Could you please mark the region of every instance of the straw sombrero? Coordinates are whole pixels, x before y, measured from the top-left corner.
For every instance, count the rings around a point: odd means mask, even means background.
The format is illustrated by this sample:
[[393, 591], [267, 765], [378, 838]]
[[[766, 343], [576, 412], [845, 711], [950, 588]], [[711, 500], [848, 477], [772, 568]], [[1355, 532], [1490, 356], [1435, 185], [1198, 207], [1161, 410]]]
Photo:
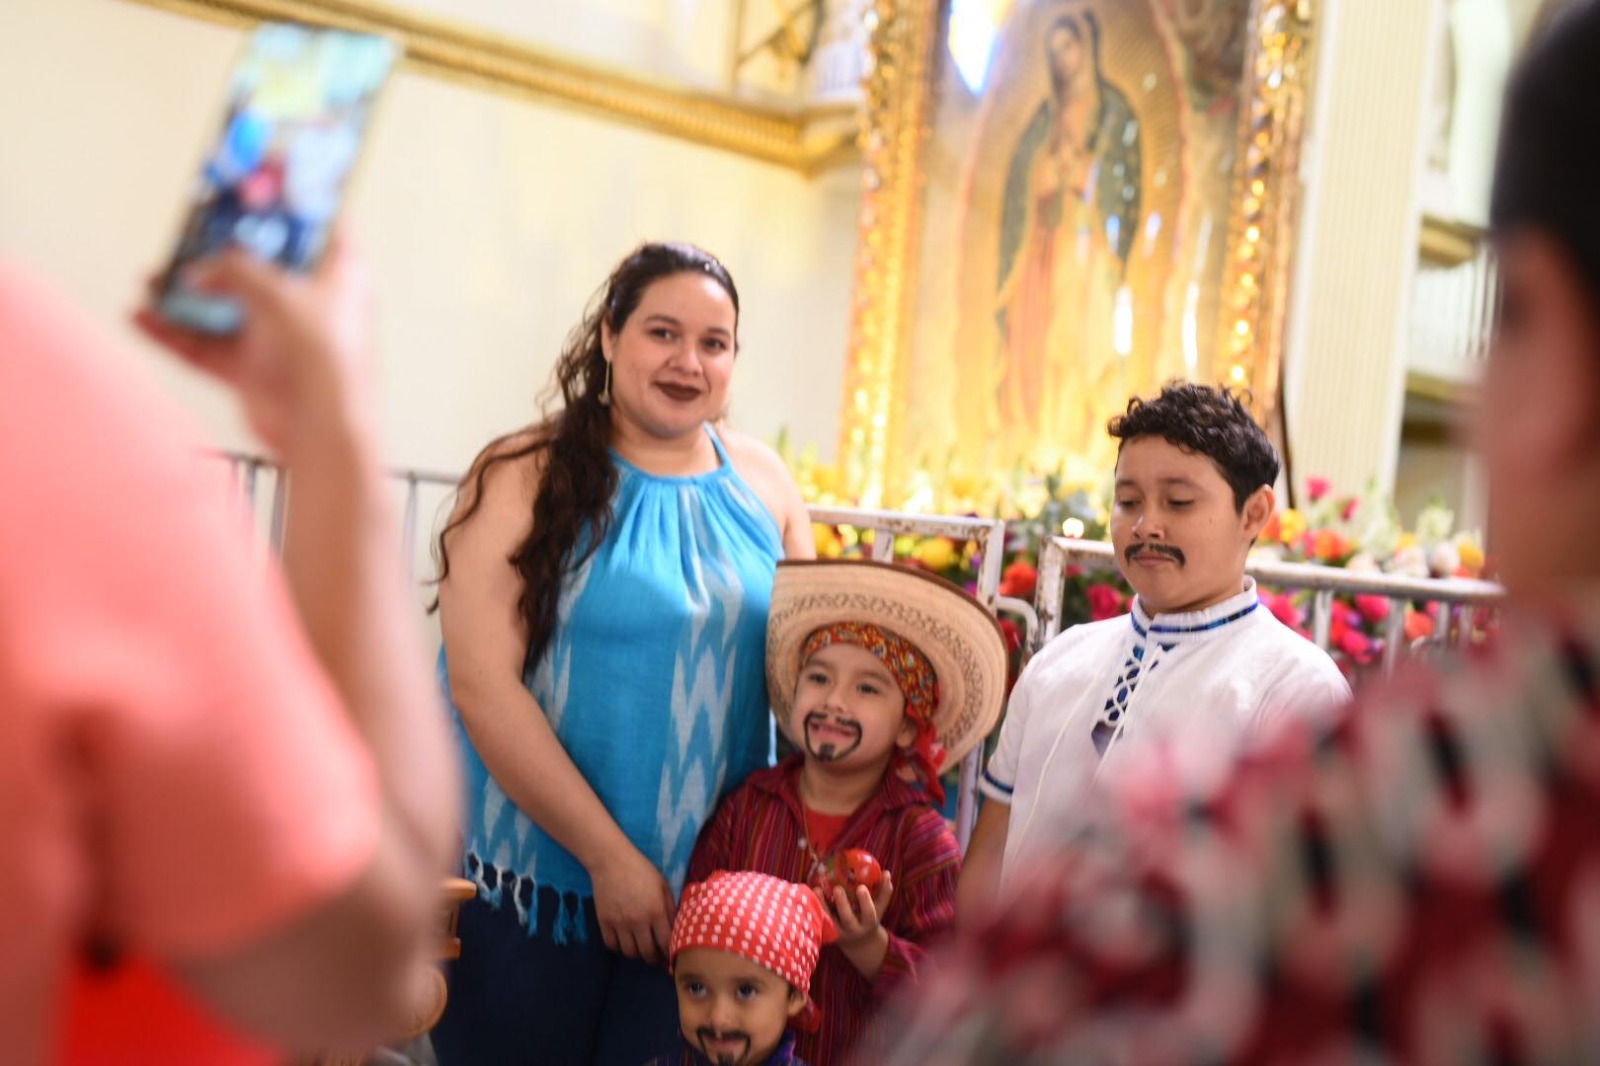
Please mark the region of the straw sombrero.
[[817, 628], [841, 622], [870, 622], [911, 642], [925, 654], [937, 674], [939, 697], [932, 724], [947, 754], [946, 769], [952, 767], [990, 732], [1002, 709], [1008, 670], [1007, 648], [997, 620], [972, 597], [951, 582], [919, 570], [866, 560], [781, 561], [777, 567], [768, 625], [766, 664], [769, 693], [780, 726], [786, 735], [804, 642]]

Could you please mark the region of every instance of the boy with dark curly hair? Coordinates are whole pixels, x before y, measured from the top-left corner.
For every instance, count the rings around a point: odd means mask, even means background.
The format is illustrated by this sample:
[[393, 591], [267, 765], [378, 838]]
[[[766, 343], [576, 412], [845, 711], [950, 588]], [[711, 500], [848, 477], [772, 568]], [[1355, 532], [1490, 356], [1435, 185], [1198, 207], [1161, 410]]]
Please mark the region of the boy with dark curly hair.
[[1134, 398], [1107, 429], [1119, 443], [1111, 532], [1119, 569], [1137, 594], [1128, 615], [1070, 628], [1035, 656], [1013, 691], [997, 748], [980, 780], [985, 802], [966, 858], [961, 887], [963, 909], [986, 902], [1014, 872], [1034, 839], [1058, 840], [1062, 823], [1083, 807], [1096, 782], [1108, 779], [1142, 750], [1162, 745], [1177, 759], [1226, 759], [1284, 714], [1317, 714], [1346, 701], [1351, 693], [1342, 675], [1327, 654], [1261, 609], [1254, 581], [1243, 573], [1248, 549], [1273, 513], [1279, 464], [1274, 448], [1233, 391], [1189, 383], [1173, 383], [1152, 400]]

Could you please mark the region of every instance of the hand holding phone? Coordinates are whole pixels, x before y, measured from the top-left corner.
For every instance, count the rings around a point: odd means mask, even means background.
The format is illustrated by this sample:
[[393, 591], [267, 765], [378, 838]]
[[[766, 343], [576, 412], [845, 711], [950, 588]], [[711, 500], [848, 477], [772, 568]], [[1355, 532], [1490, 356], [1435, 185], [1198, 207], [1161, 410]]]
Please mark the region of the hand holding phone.
[[303, 273], [314, 268], [327, 242], [378, 95], [398, 55], [396, 44], [384, 37], [290, 24], [264, 24], [251, 36], [231, 78], [227, 110], [220, 135], [203, 162], [187, 218], [159, 288], [155, 307], [166, 321], [200, 333], [229, 334], [240, 329], [242, 310], [237, 300], [203, 291], [186, 283], [190, 264], [236, 246], [258, 258]]
[[371, 291], [364, 265], [343, 231], [334, 235], [313, 274], [290, 273], [234, 247], [193, 266], [197, 294], [228, 299], [242, 309], [241, 328], [230, 334], [211, 334], [174, 324], [148, 307], [135, 313], [133, 322], [146, 335], [186, 363], [235, 389], [253, 433], [276, 455], [291, 463], [319, 450], [330, 440], [365, 430], [372, 419], [370, 369], [373, 323]]

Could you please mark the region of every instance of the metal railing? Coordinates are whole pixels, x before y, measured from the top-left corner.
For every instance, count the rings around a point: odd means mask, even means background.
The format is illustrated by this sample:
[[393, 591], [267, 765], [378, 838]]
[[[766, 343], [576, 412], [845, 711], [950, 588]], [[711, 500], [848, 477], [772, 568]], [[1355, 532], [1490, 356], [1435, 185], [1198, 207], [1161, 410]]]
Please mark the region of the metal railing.
[[[982, 558], [975, 596], [992, 613], [999, 602], [1008, 609], [1029, 611], [1027, 604], [998, 597], [1005, 541], [1005, 524], [1002, 520], [965, 517], [917, 515], [855, 509], [812, 507], [809, 512], [814, 523], [857, 529], [862, 544], [870, 540], [869, 557], [881, 561], [894, 561], [900, 536], [939, 537], [976, 544]], [[275, 553], [281, 551], [289, 504], [288, 479], [271, 460], [252, 454], [231, 452], [221, 455], [230, 465], [244, 508], [256, 520], [267, 543]], [[417, 469], [391, 469], [387, 476], [401, 493], [404, 557], [410, 578], [419, 584], [432, 578], [432, 569], [419, 562], [419, 547], [427, 543], [422, 526], [422, 498], [426, 489], [442, 490], [441, 500], [459, 484], [460, 475]], [[962, 761], [955, 830], [964, 848], [976, 816], [976, 784], [982, 757], [981, 746]], [[270, 501], [263, 526], [261, 499], [265, 494]], [[431, 519], [427, 532], [431, 536]]]
[[[1035, 603], [999, 595], [1006, 537], [1006, 523], [998, 519], [910, 514], [859, 509], [810, 507], [813, 523], [854, 529], [872, 560], [895, 562], [901, 536], [940, 537], [975, 545], [981, 559], [974, 595], [987, 610], [1015, 614], [1024, 620], [1026, 648], [1036, 650], [1060, 632], [1067, 566], [1075, 564], [1094, 569], [1115, 569], [1112, 545], [1057, 537], [1047, 542], [1041, 554]], [[1402, 654], [1417, 649], [1403, 639], [1406, 611], [1413, 604], [1440, 604], [1439, 634], [1422, 644], [1464, 645], [1472, 638], [1472, 611], [1501, 604], [1504, 590], [1490, 582], [1461, 579], [1420, 579], [1294, 563], [1251, 561], [1246, 569], [1263, 587], [1312, 591], [1311, 626], [1315, 642], [1327, 650], [1335, 595], [1373, 594], [1391, 601], [1384, 633], [1383, 669], [1391, 672]], [[289, 499], [288, 480], [270, 460], [251, 454], [226, 453], [247, 512], [260, 520], [262, 495], [270, 500], [262, 533], [274, 551], [281, 549]], [[431, 568], [419, 564], [419, 548], [427, 544], [422, 525], [422, 497], [431, 490], [443, 501], [459, 482], [459, 475], [416, 469], [391, 469], [387, 475], [400, 494], [407, 573], [419, 584], [433, 577]], [[982, 744], [962, 760], [957, 798], [956, 835], [964, 850], [977, 815], [977, 781], [983, 758]]]
[[[1334, 603], [1336, 595], [1375, 595], [1390, 601], [1384, 628], [1382, 667], [1385, 674], [1391, 674], [1403, 653], [1428, 645], [1465, 646], [1473, 636], [1473, 613], [1481, 607], [1498, 607], [1504, 599], [1504, 590], [1495, 583], [1461, 578], [1425, 579], [1299, 563], [1254, 560], [1247, 563], [1246, 570], [1264, 589], [1312, 591], [1311, 628], [1314, 641], [1326, 651], [1329, 647]], [[1035, 600], [1039, 623], [1033, 649], [1059, 634], [1068, 566], [1075, 563], [1093, 569], [1114, 569], [1114, 550], [1110, 543], [1053, 537], [1042, 552]], [[1406, 611], [1417, 604], [1439, 604], [1440, 625], [1436, 636], [1413, 643], [1405, 640]]]
[[[261, 516], [260, 498], [263, 493], [270, 493], [270, 508], [260, 530], [274, 554], [282, 550], [289, 499], [289, 480], [272, 460], [258, 455], [236, 452], [222, 452], [219, 456], [230, 465], [234, 481], [246, 512], [257, 519]], [[453, 491], [459, 483], [461, 475], [413, 468], [392, 468], [387, 471], [387, 479], [401, 491], [403, 553], [411, 578], [420, 581], [426, 579], [417, 563], [418, 547], [425, 542], [419, 537], [421, 527], [421, 498], [425, 488], [439, 489], [441, 496]]]

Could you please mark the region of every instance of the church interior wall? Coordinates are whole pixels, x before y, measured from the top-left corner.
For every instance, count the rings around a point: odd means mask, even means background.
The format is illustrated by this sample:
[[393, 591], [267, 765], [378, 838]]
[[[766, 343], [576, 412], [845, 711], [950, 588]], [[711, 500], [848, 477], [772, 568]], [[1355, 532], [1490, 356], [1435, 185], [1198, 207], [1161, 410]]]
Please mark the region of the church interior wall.
[[[631, 246], [649, 238], [700, 242], [728, 263], [742, 294], [741, 353], [730, 414], [733, 423], [769, 440], [782, 431], [830, 449], [837, 435], [859, 189], [858, 172], [848, 166], [814, 176], [546, 105], [402, 70], [383, 99], [347, 205], [379, 293], [378, 327], [385, 437], [392, 460], [413, 467], [459, 471], [491, 436], [530, 422], [562, 340], [612, 266]], [[226, 74], [242, 36], [237, 30], [116, 0], [9, 0], [0, 7], [0, 254], [28, 263], [83, 304], [101, 324], [139, 344], [124, 319], [137, 300], [136, 282], [158, 266], [175, 237], [182, 198], [218, 123]], [[252, 446], [227, 396], [145, 349], [168, 384], [226, 448]], [[613, 36], [612, 65], [630, 62], [622, 43], [653, 50], [660, 37], [643, 32]]]
[[[402, 465], [459, 471], [488, 437], [529, 421], [562, 339], [611, 265], [635, 242], [658, 237], [696, 240], [728, 262], [743, 294], [742, 346], [731, 420], [768, 440], [780, 434], [833, 455], [847, 350], [860, 175], [848, 162], [813, 176], [535, 101], [401, 71], [383, 104], [348, 206], [380, 292], [381, 383], [389, 453]], [[52, 276], [107, 327], [137, 341], [123, 323], [137, 296], [131, 281], [156, 267], [172, 241], [184, 190], [218, 121], [223, 81], [241, 36], [237, 30], [119, 0], [10, 0], [0, 7], [0, 251]], [[1432, 85], [1431, 41], [1450, 11], [1444, 1], [1393, 6], [1326, 0], [1319, 43], [1320, 65], [1302, 176], [1306, 182], [1287, 351], [1289, 434], [1297, 476], [1322, 475], [1355, 492], [1373, 478], [1388, 491], [1404, 478], [1406, 291], [1416, 267], [1419, 186]], [[725, 87], [731, 4], [698, 0], [409, 0], [409, 8], [488, 27], [617, 68], [687, 85]], [[205, 383], [151, 355], [166, 382], [226, 447], [251, 446], [227, 399]], [[1535, 0], [1504, 1], [1513, 33], [1525, 33]]]

